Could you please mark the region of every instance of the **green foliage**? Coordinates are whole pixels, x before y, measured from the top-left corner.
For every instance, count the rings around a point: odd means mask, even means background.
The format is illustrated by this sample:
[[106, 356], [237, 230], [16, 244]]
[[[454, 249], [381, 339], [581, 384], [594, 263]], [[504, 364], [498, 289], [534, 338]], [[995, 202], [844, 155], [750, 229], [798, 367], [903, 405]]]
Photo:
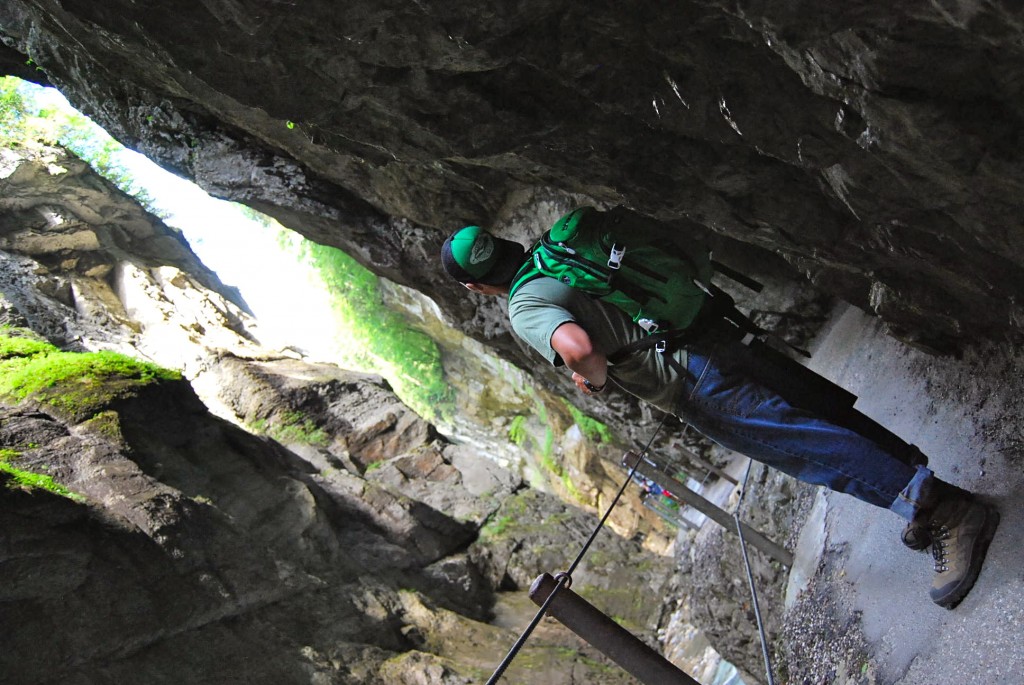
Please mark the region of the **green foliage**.
[[17, 141], [24, 133], [25, 124], [31, 116], [31, 108], [19, 88], [21, 80], [13, 77], [1, 77], [0, 82], [0, 137], [5, 141]]
[[480, 530], [480, 536], [483, 538], [493, 538], [501, 536], [516, 520], [510, 515], [505, 515], [497, 518], [490, 518]]
[[22, 400], [32, 395], [53, 406], [72, 411], [97, 411], [128, 387], [138, 387], [162, 380], [180, 380], [180, 373], [109, 351], [90, 353], [64, 352], [51, 345], [31, 338], [16, 329], [1, 329], [0, 337], [0, 395]]
[[522, 447], [525, 443], [528, 436], [526, 428], [527, 417], [524, 415], [516, 415], [511, 422], [508, 431], [508, 436], [511, 441], [518, 446]]
[[291, 411], [282, 413], [274, 426], [269, 429], [268, 434], [277, 441], [283, 443], [302, 443], [317, 446], [325, 446], [330, 443], [330, 436], [312, 421], [300, 412]]
[[317, 271], [331, 294], [334, 313], [344, 334], [354, 362], [362, 368], [369, 369], [386, 377], [400, 397], [421, 415], [430, 420], [450, 418], [454, 410], [454, 394], [444, 377], [439, 348], [429, 336], [412, 328], [399, 314], [384, 305], [377, 277], [350, 256], [338, 249], [304, 241], [301, 247], [305, 258]]
[[568, 401], [563, 399], [563, 403], [571, 415], [585, 437], [590, 440], [596, 440], [603, 444], [609, 444], [612, 440], [612, 436], [610, 430], [606, 425], [595, 419], [586, 415]]
[[42, 106], [39, 96], [44, 88], [13, 77], [0, 77], [0, 143], [10, 147], [27, 146], [39, 142], [49, 145], [58, 145], [66, 148], [88, 163], [101, 175], [138, 201], [146, 209], [160, 217], [164, 214], [155, 207], [152, 196], [136, 182], [133, 176], [118, 158], [125, 148], [91, 120], [74, 110]]

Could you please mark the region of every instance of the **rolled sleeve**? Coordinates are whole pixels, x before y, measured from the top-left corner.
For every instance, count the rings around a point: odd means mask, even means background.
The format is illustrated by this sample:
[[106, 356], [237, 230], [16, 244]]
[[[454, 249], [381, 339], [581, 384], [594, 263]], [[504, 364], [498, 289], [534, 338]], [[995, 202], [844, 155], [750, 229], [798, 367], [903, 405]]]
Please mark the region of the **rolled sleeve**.
[[512, 328], [516, 335], [522, 339], [553, 365], [558, 366], [562, 365], [562, 360], [551, 344], [551, 339], [555, 331], [562, 325], [577, 320], [570, 312], [562, 307], [526, 293], [517, 293], [516, 297], [510, 302], [509, 313]]

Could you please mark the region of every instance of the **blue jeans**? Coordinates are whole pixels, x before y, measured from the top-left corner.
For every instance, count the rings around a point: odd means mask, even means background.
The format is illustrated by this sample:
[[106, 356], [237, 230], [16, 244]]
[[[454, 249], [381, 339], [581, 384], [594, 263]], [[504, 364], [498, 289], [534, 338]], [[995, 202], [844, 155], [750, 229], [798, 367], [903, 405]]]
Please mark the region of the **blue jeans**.
[[704, 435], [725, 447], [780, 470], [800, 480], [849, 494], [871, 504], [891, 510], [908, 520], [912, 519], [931, 492], [937, 480], [926, 466], [908, 464], [878, 444], [809, 410], [794, 407], [776, 392], [755, 381], [757, 359], [746, 346], [734, 341], [706, 341], [687, 345], [687, 366], [690, 376], [675, 414]]

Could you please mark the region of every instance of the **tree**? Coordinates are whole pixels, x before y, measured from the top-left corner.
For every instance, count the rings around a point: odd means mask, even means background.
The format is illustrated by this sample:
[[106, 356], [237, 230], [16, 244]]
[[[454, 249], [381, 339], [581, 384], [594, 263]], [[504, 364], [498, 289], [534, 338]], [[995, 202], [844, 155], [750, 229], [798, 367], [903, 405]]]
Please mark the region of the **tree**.
[[69, 107], [43, 106], [39, 96], [44, 89], [14, 77], [0, 77], [0, 143], [12, 148], [51, 145], [63, 147], [88, 163], [95, 171], [132, 197], [150, 212], [160, 216], [164, 216], [155, 206], [152, 196], [137, 183], [126, 165], [118, 159], [125, 148], [91, 120]]

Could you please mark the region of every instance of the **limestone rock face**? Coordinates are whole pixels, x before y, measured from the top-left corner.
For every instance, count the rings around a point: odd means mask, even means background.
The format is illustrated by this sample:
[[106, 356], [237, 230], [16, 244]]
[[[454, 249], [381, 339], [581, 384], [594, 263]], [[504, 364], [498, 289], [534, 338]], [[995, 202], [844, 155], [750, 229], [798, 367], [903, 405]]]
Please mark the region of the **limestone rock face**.
[[[175, 234], [85, 167], [56, 149], [25, 159], [4, 150], [0, 202], [0, 324], [34, 329], [67, 350], [114, 350], [182, 369], [186, 379], [144, 384], [129, 379], [76, 377], [26, 396], [0, 394], [0, 625], [17, 627], [0, 654], [4, 683], [251, 682], [449, 685], [479, 682], [492, 671], [528, 620], [522, 593], [499, 592], [502, 578], [487, 560], [500, 557], [520, 577], [537, 564], [508, 562], [508, 539], [480, 535], [508, 499], [550, 550], [581, 545], [594, 516], [541, 493], [518, 499], [524, 480], [474, 444], [453, 445], [397, 398], [383, 379], [260, 346], [257, 326], [236, 294], [221, 286]], [[587, 586], [621, 616], [639, 615], [638, 627], [653, 644], [671, 598], [623, 593], [624, 580], [642, 574], [648, 584], [672, 584], [671, 561], [617, 537], [603, 545], [602, 571], [588, 575]], [[549, 625], [536, 634], [508, 675], [516, 682], [625, 683], [629, 677], [564, 629]], [[22, 481], [22, 472], [50, 477], [73, 495], [54, 494]], [[0, 368], [4, 389], [20, 352], [5, 342]], [[499, 373], [490, 381], [501, 394]]]
[[[488, 586], [464, 563], [459, 575], [456, 551], [475, 537], [475, 529], [422, 505], [403, 504], [400, 496], [383, 492], [375, 499], [336, 485], [275, 442], [263, 440], [208, 414], [185, 382], [163, 385], [106, 408], [103, 417], [78, 424], [31, 405], [0, 406], [0, 441], [19, 467], [50, 473], [79, 497], [76, 501], [45, 492], [11, 489], [7, 473], [0, 474], [3, 587], [0, 617], [5, 625], [18, 627], [0, 658], [6, 682], [222, 682], [250, 672], [254, 682], [300, 683], [319, 678], [327, 682], [376, 683], [406, 682], [413, 672], [386, 661], [417, 655], [432, 675], [419, 683], [463, 682], [472, 669], [454, 653], [439, 657], [441, 646], [456, 646], [428, 629], [431, 623], [457, 622], [498, 640], [509, 640], [485, 623], [492, 602]], [[449, 573], [425, 570], [442, 558]], [[380, 525], [382, 519], [403, 520], [404, 528]]]
[[791, 272], [883, 318], [904, 338], [947, 351], [978, 337], [1019, 336], [1024, 323], [1020, 228], [1022, 15], [1015, 3], [858, 1], [839, 4], [694, 1], [649, 5], [517, 1], [493, 7], [458, 0], [440, 5], [389, 1], [270, 3], [258, 0], [190, 1], [167, 6], [121, 1], [8, 0], [0, 9], [3, 61], [10, 73], [23, 73], [27, 58], [84, 110], [125, 142], [221, 196], [250, 204], [314, 239], [342, 247], [379, 273], [432, 295], [455, 322], [514, 356], [520, 355], [500, 326], [500, 310], [470, 301], [438, 272], [434, 260], [445, 233], [464, 222], [483, 222], [523, 242], [575, 201], [622, 206], [664, 222], [665, 233], [679, 239], [702, 233], [722, 251], [780, 256]]
[[193, 375], [202, 367], [200, 348], [256, 349], [255, 324], [238, 292], [223, 285], [215, 274], [202, 264], [182, 237], [74, 156], [57, 149], [43, 148], [33, 151], [2, 150], [0, 160], [0, 293], [12, 311], [18, 311], [23, 323], [62, 347], [77, 349], [112, 349], [150, 358]]

